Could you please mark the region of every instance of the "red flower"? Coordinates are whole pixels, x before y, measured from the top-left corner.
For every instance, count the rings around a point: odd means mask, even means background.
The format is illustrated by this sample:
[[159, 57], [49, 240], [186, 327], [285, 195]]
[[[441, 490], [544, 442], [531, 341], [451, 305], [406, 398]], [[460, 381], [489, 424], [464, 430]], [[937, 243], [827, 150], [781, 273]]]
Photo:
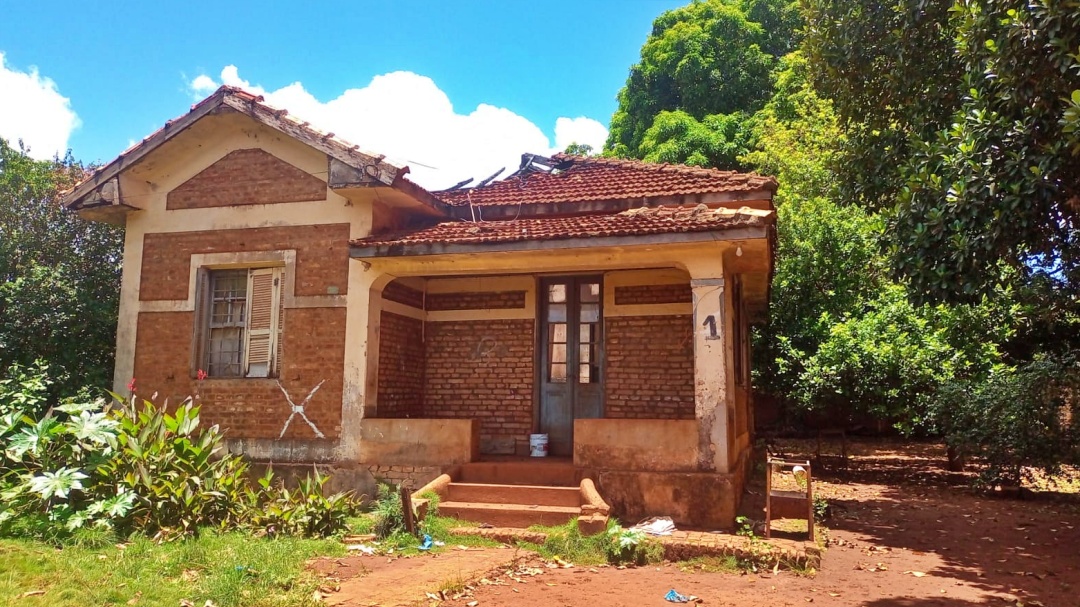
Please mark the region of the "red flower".
[[134, 392], [136, 388], [136, 379], [132, 378], [128, 384], [127, 387], [129, 391], [130, 392]]
[[204, 370], [200, 369], [197, 372], [197, 380], [202, 380], [206, 379], [208, 375], [207, 374]]

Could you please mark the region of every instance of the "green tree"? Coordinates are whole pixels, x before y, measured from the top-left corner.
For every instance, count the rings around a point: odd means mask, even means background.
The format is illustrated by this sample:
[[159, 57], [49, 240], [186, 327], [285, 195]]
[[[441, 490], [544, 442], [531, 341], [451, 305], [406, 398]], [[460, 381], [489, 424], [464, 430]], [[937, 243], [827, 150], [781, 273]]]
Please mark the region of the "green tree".
[[85, 221], [59, 206], [58, 192], [73, 185], [83, 175], [83, 167], [70, 157], [38, 162], [0, 138], [0, 372], [16, 363], [29, 367], [35, 360], [43, 360], [54, 383], [49, 387], [53, 397], [75, 394], [81, 386], [105, 386], [111, 383], [117, 316], [123, 232], [117, 227]]
[[663, 112], [681, 111], [698, 123], [715, 114], [754, 113], [770, 97], [772, 88], [771, 73], [779, 58], [790, 49], [799, 15], [791, 3], [783, 0], [706, 0], [663, 13], [654, 22], [652, 32], [642, 48], [640, 62], [631, 67], [627, 83], [618, 96], [619, 105], [612, 119], [606, 151], [617, 156], [643, 158], [641, 147], [658, 116]]
[[928, 300], [974, 301], [1007, 278], [1022, 283], [1039, 274], [1059, 283], [1058, 295], [1074, 302], [1080, 290], [1080, 203], [1080, 60], [1080, 7], [1072, 3], [1007, 0], [958, 0], [955, 4], [872, 0], [809, 0], [807, 45], [821, 91], [835, 100], [850, 141], [841, 174], [852, 186], [845, 200], [889, 211], [889, 234], [894, 271], [910, 281], [912, 295]]
[[749, 151], [751, 131], [746, 113], [720, 114], [708, 115], [700, 122], [684, 111], [662, 111], [654, 119], [651, 127], [646, 131], [638, 151], [641, 159], [648, 162], [673, 163], [729, 169], [743, 168], [738, 158]]
[[583, 144], [576, 142], [572, 142], [562, 151], [565, 154], [580, 156], [593, 156], [595, 153], [592, 146], [588, 144]]
[[939, 425], [931, 399], [938, 387], [952, 381], [985, 375], [1001, 358], [1000, 344], [1010, 338], [1018, 325], [1016, 310], [990, 301], [978, 306], [913, 305], [904, 286], [889, 275], [888, 260], [878, 243], [884, 223], [880, 215], [859, 206], [841, 204], [838, 165], [847, 141], [832, 102], [819, 96], [808, 78], [808, 64], [799, 52], [785, 57], [777, 78], [777, 93], [753, 119], [755, 150], [741, 159], [756, 170], [777, 176], [778, 240], [777, 265], [773, 281], [769, 324], [760, 330], [755, 346], [757, 385], [766, 387], [797, 411], [826, 409], [833, 415], [869, 414], [893, 420], [909, 431], [938, 429]]

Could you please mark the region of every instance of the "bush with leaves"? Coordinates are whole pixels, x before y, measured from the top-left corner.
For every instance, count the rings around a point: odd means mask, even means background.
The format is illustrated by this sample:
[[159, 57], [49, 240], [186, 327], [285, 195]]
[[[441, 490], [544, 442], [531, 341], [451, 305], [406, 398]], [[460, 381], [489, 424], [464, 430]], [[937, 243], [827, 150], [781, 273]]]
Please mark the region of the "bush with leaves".
[[967, 454], [981, 457], [986, 465], [980, 469], [979, 482], [984, 486], [1020, 487], [1035, 469], [1051, 475], [1063, 473], [1063, 464], [1080, 465], [1080, 401], [1075, 397], [1080, 391], [1080, 364], [1074, 355], [1053, 358], [1044, 356], [1017, 368], [1001, 367], [995, 369], [985, 381], [954, 381], [940, 390], [934, 400], [935, 414], [948, 443], [961, 449]]
[[255, 485], [248, 479], [248, 464], [243, 457], [225, 452], [218, 426], [200, 427], [199, 408], [190, 398], [170, 412], [146, 400], [138, 407], [121, 399], [109, 407], [105, 400], [70, 399], [35, 419], [28, 412], [38, 412], [46, 399], [48, 380], [40, 368], [33, 371], [14, 366], [7, 378], [0, 380], [0, 441], [4, 446], [0, 459], [0, 533], [20, 533], [58, 539], [88, 524], [127, 533], [135, 531], [166, 538], [197, 533], [201, 527], [246, 527], [269, 534], [330, 535], [344, 529], [346, 518], [357, 509], [350, 494], [323, 495], [326, 478], [317, 472], [301, 481], [295, 490], [275, 482], [271, 471]]

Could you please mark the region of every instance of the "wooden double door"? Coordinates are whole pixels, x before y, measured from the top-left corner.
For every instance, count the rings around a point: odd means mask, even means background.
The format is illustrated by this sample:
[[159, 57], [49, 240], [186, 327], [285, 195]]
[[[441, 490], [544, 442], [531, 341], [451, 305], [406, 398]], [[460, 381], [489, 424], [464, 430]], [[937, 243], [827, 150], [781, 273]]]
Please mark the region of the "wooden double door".
[[603, 416], [603, 320], [602, 307], [603, 293], [601, 277], [597, 276], [549, 277], [541, 281], [539, 382], [540, 386], [540, 431], [549, 435], [549, 453], [559, 456], [572, 455], [574, 419], [598, 418]]

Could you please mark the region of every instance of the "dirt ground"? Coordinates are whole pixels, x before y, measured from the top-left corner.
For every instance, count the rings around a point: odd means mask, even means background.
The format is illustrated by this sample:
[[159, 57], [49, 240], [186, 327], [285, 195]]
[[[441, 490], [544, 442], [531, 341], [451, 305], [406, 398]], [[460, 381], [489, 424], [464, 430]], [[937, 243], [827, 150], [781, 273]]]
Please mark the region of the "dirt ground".
[[[459, 585], [453, 582], [486, 579], [442, 603], [448, 606], [518, 605], [551, 607], [585, 605], [596, 607], [670, 605], [662, 599], [669, 589], [701, 598], [704, 605], [771, 607], [817, 604], [841, 606], [910, 607], [994, 605], [1064, 607], [1080, 607], [1080, 500], [1076, 493], [1044, 491], [1014, 499], [977, 495], [967, 489], [967, 477], [943, 472], [944, 451], [938, 446], [878, 442], [853, 444], [847, 468], [815, 470], [817, 492], [831, 502], [826, 551], [817, 575], [767, 571], [745, 574], [684, 571], [677, 563], [643, 568], [585, 567], [555, 568], [534, 558], [511, 562], [518, 553], [512, 549], [477, 551], [448, 551], [435, 558], [400, 559], [387, 563], [385, 557], [351, 557], [338, 566], [337, 578], [354, 578], [357, 589], [383, 586], [381, 570], [393, 570], [395, 593], [381, 593], [374, 604], [365, 590], [351, 597], [336, 597], [339, 605], [437, 603], [425, 593]], [[761, 519], [762, 485], [752, 484], [744, 501], [745, 514]], [[475, 572], [494, 562], [486, 576]]]

